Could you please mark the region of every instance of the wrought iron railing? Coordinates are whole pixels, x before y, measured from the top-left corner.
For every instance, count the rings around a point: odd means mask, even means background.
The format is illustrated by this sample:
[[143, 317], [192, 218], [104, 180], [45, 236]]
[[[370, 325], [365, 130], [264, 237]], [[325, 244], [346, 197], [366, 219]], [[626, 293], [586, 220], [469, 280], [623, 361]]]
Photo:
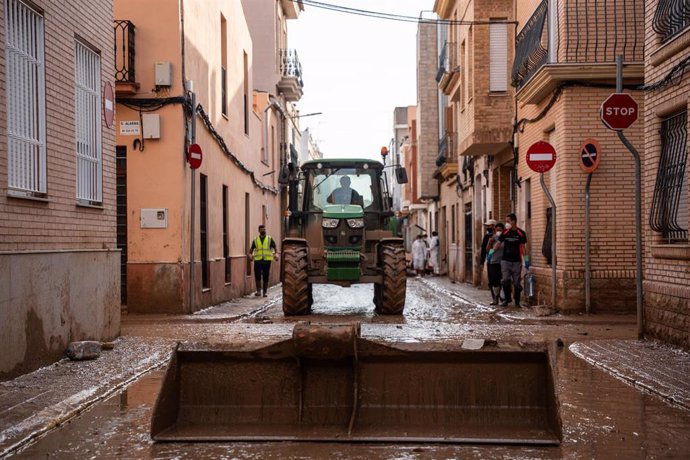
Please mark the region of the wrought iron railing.
[[302, 72], [302, 67], [295, 49], [282, 49], [280, 52], [280, 73], [282, 77], [296, 77], [300, 87], [303, 87]]
[[455, 155], [454, 148], [454, 141], [455, 133], [450, 132], [446, 132], [443, 137], [439, 140], [438, 149], [438, 155], [436, 161], [436, 166], [439, 167], [446, 163], [456, 163], [457, 160]]
[[660, 233], [670, 243], [688, 240], [688, 182], [686, 173], [688, 140], [687, 117], [687, 111], [678, 114], [663, 120], [660, 132], [662, 145], [649, 221], [651, 229]]
[[136, 81], [135, 68], [135, 26], [131, 21], [125, 20], [113, 20], [114, 31], [115, 69], [115, 82], [133, 83]]
[[448, 42], [446, 41], [443, 46], [442, 50], [439, 56], [439, 63], [436, 78], [437, 83], [440, 82], [444, 75], [448, 70], [449, 66], [448, 57]]
[[690, 26], [690, 2], [687, 0], [659, 0], [655, 13], [652, 25], [655, 32], [662, 36], [662, 42], [668, 41]]
[[[555, 63], [614, 63], [617, 55], [623, 55], [625, 62], [642, 62], [644, 58], [644, 1], [638, 0], [543, 0], [516, 38], [516, 54], [512, 74], [513, 84], [519, 88], [525, 84], [550, 58]], [[556, 15], [548, 13], [549, 5], [554, 6]]]

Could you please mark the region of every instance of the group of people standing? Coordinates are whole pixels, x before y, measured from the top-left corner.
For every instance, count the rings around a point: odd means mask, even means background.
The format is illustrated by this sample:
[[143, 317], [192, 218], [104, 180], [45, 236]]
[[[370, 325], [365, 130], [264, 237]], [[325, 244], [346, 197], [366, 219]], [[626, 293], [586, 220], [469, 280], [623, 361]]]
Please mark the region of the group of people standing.
[[437, 231], [433, 231], [431, 237], [428, 237], [424, 234], [419, 234], [412, 244], [411, 252], [412, 254], [412, 266], [418, 276], [422, 276], [426, 271], [430, 267], [434, 275], [439, 275], [439, 239]]
[[527, 270], [529, 266], [529, 257], [526, 252], [527, 237], [526, 232], [517, 226], [517, 218], [515, 214], [511, 213], [506, 216], [505, 224], [492, 219], [484, 223], [487, 228], [482, 243], [480, 259], [482, 267], [486, 262], [489, 281], [489, 287], [492, 297], [491, 305], [508, 306], [512, 299], [519, 308], [522, 289], [521, 276], [523, 263]]

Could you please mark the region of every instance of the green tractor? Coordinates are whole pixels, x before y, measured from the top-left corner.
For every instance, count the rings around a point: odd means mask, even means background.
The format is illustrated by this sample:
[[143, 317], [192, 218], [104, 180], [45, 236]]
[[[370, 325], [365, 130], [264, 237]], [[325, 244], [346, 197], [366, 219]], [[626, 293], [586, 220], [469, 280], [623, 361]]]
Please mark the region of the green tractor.
[[[303, 315], [309, 313], [313, 302], [312, 284], [333, 284], [347, 287], [356, 283], [374, 283], [374, 309], [378, 314], [394, 315], [403, 314], [406, 291], [406, 263], [403, 239], [397, 236], [396, 224], [383, 164], [377, 161], [365, 159], [321, 159], [304, 162], [300, 168], [287, 167], [281, 172], [280, 183], [288, 185], [288, 207], [285, 237], [282, 244], [281, 274], [284, 315]], [[407, 175], [404, 168], [393, 165], [397, 183], [407, 183]]]

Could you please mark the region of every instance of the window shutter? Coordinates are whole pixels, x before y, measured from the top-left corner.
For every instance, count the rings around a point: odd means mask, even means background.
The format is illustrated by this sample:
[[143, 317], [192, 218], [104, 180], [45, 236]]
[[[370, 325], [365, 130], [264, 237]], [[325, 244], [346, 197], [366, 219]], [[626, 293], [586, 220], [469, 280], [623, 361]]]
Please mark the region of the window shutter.
[[503, 23], [490, 24], [490, 91], [507, 91], [508, 79], [507, 24]]

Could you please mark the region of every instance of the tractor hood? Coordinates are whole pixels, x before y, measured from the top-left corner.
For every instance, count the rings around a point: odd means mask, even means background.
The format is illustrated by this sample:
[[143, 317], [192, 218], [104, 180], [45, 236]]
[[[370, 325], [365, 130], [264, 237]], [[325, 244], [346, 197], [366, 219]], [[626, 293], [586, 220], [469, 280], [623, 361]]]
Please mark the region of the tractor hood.
[[356, 218], [362, 218], [364, 215], [363, 208], [358, 205], [327, 205], [323, 212], [323, 218], [343, 218], [347, 219]]

